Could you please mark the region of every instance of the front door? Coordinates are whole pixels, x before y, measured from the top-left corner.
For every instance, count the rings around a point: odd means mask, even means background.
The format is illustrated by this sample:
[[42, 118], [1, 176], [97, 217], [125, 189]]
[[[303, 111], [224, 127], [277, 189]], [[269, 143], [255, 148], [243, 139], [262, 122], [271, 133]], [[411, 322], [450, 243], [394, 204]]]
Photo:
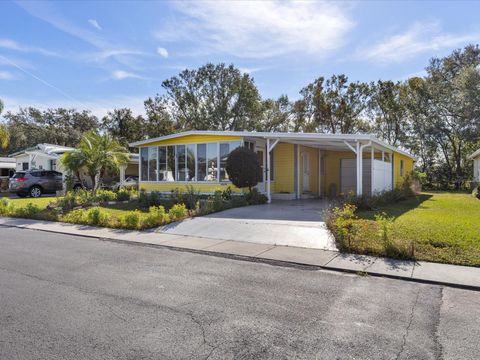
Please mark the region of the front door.
[[264, 151], [257, 148], [256, 152], [258, 161], [259, 161], [262, 171], [262, 181], [257, 184], [256, 188], [257, 188], [259, 192], [265, 192], [265, 176], [264, 155]]
[[303, 174], [303, 192], [309, 192], [310, 190], [310, 167], [309, 154], [308, 152], [304, 152], [303, 154], [302, 152]]

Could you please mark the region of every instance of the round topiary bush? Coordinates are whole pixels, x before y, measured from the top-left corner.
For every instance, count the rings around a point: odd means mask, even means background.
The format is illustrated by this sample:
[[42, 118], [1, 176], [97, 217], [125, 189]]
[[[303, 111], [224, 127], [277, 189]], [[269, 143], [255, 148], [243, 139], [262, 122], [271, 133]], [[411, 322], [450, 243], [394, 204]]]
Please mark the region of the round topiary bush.
[[255, 186], [262, 181], [262, 170], [256, 154], [248, 148], [240, 147], [233, 150], [228, 156], [226, 164], [226, 170], [230, 180], [236, 187], [241, 188], [248, 187], [250, 191]]

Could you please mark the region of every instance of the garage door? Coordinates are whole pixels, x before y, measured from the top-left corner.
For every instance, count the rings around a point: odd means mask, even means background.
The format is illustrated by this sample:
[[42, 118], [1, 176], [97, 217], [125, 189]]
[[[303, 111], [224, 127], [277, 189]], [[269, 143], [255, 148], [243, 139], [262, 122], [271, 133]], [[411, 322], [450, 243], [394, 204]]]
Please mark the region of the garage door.
[[351, 192], [356, 192], [356, 159], [341, 159], [341, 182], [340, 180], [341, 185], [340, 192], [344, 194]]
[[[340, 189], [341, 193], [346, 194], [350, 192], [356, 192], [356, 159], [341, 159], [341, 172]], [[371, 159], [363, 159], [363, 179], [362, 186], [364, 194], [371, 194]]]

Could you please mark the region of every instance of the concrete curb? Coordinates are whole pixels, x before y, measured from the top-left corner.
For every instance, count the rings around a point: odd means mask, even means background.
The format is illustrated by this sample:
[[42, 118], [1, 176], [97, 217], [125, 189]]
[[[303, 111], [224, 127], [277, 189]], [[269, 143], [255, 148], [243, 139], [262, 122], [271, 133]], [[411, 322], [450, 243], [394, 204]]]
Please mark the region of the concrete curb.
[[[480, 285], [434, 279], [423, 277], [414, 276], [415, 267], [421, 266], [419, 262], [402, 262], [398, 261], [398, 263], [408, 263], [408, 266], [412, 266], [411, 275], [398, 275], [393, 272], [382, 272], [368, 269], [378, 261], [382, 264], [387, 260], [395, 264], [395, 260], [391, 260], [375, 257], [369, 257], [360, 255], [340, 253], [334, 253], [330, 251], [314, 249], [297, 248], [273, 245], [265, 251], [262, 251], [256, 255], [247, 255], [230, 252], [214, 251], [207, 249], [226, 242], [234, 244], [239, 242], [228, 240], [225, 241], [202, 238], [204, 240], [212, 240], [215, 244], [200, 248], [196, 248], [185, 246], [175, 246], [175, 240], [163, 240], [158, 243], [145, 240], [141, 241], [137, 240], [121, 239], [103, 236], [100, 234], [95, 234], [81, 233], [69, 231], [61, 231], [57, 229], [33, 228], [27, 225], [0, 224], [3, 227], [19, 228], [96, 239], [102, 241], [106, 241], [129, 245], [141, 246], [165, 249], [186, 252], [259, 263], [263, 263], [275, 266], [281, 266], [313, 271], [324, 270], [352, 274], [373, 276], [413, 282], [431, 285], [437, 285], [476, 291], [480, 291]], [[311, 252], [324, 253], [328, 255], [329, 260], [324, 263], [314, 263], [305, 261], [289, 260], [264, 256], [272, 250], [278, 250], [278, 249], [290, 252], [301, 251], [305, 253]], [[370, 265], [363, 269], [347, 266], [334, 265], [340, 259], [344, 259], [350, 257], [358, 259], [371, 261]], [[466, 267], [452, 265], [422, 262], [424, 265], [440, 267], [461, 268], [464, 272]], [[180, 240], [190, 239], [192, 237], [181, 235], [174, 235]], [[480, 271], [480, 268], [472, 268], [472, 271]], [[143, 232], [146, 234], [155, 234], [152, 232]], [[255, 244], [251, 243], [252, 247], [260, 244]], [[7, 219], [16, 220], [13, 218], [2, 218]], [[24, 223], [26, 219], [21, 219]], [[58, 224], [53, 221], [52, 224]]]

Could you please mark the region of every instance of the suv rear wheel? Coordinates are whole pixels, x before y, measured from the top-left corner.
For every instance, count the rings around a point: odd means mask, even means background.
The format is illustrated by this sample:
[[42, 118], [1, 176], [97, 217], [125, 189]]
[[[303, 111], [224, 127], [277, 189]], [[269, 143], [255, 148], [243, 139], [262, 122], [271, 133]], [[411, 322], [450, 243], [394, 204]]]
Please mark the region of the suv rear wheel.
[[37, 198], [41, 196], [42, 194], [42, 189], [38, 186], [34, 186], [30, 188], [29, 193], [32, 198]]

